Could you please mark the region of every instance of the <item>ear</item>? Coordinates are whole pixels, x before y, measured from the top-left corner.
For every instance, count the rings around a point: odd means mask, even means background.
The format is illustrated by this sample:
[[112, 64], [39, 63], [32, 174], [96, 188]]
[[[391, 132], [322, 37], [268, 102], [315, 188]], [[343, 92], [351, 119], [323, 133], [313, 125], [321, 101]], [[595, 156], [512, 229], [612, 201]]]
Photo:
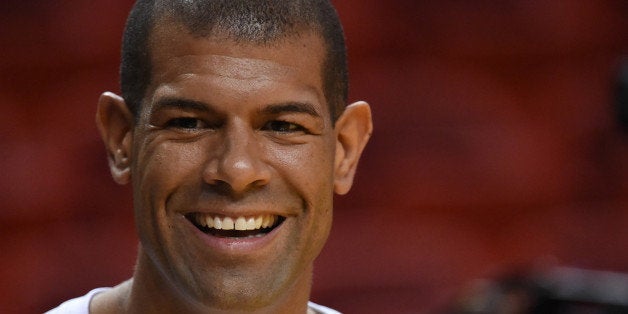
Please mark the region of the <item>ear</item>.
[[369, 105], [365, 102], [360, 101], [347, 106], [342, 114], [336, 122], [335, 128], [336, 132], [336, 150], [335, 159], [334, 190], [336, 194], [346, 194], [351, 188], [358, 162], [363, 150], [371, 135], [373, 129], [370, 109]]
[[106, 148], [110, 170], [114, 180], [119, 184], [125, 184], [129, 182], [131, 177], [131, 172], [132, 136], [134, 121], [133, 115], [127, 107], [123, 98], [111, 92], [105, 92], [99, 97], [96, 118], [96, 123]]

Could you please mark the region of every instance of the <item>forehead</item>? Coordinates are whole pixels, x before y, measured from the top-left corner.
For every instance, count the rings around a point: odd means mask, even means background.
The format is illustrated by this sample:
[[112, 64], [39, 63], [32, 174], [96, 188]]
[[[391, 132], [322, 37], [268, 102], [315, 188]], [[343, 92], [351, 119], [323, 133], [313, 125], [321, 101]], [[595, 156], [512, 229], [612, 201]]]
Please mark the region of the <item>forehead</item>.
[[322, 68], [325, 55], [325, 49], [323, 41], [319, 35], [313, 32], [308, 32], [279, 38], [269, 43], [256, 43], [234, 40], [219, 34], [206, 37], [193, 36], [182, 24], [162, 19], [152, 31], [149, 40], [151, 67], [151, 85], [146, 96], [150, 96], [158, 85], [168, 81], [181, 81], [198, 74], [209, 75], [220, 78], [224, 81], [240, 82], [243, 88], [254, 90], [255, 86], [268, 82], [281, 82], [306, 87], [316, 94], [321, 103], [325, 103], [323, 87]]

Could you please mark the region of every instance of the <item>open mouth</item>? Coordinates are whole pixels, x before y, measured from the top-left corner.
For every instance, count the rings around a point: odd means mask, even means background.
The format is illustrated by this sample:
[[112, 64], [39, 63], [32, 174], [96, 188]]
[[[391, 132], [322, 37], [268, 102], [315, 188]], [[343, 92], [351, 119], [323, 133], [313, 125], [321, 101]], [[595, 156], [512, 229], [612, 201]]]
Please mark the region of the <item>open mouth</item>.
[[233, 217], [213, 215], [201, 213], [191, 213], [184, 216], [202, 232], [218, 237], [240, 238], [255, 237], [260, 237], [270, 232], [284, 221], [285, 217], [269, 214], [244, 217], [246, 216]]

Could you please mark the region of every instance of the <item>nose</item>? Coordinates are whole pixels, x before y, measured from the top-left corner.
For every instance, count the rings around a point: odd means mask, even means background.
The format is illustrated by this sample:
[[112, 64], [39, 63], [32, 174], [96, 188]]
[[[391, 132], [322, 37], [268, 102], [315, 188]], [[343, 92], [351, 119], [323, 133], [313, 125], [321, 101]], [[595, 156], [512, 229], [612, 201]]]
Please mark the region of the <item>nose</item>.
[[270, 172], [267, 164], [264, 159], [263, 149], [261, 144], [255, 139], [255, 131], [243, 125], [232, 125], [224, 128], [221, 132], [221, 140], [217, 143], [221, 147], [212, 147], [209, 149], [215, 150], [205, 169], [203, 174], [205, 182], [215, 187], [222, 189], [227, 188], [229, 193], [234, 194], [240, 194], [245, 192], [268, 184], [270, 177]]

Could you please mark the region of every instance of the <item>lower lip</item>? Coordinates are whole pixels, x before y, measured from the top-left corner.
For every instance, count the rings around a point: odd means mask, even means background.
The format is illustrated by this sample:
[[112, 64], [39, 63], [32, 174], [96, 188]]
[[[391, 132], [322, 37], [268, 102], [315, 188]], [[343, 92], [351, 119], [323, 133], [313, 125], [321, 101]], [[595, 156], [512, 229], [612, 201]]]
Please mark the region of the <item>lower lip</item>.
[[285, 221], [271, 231], [261, 236], [237, 238], [225, 237], [219, 237], [204, 233], [195, 226], [186, 218], [182, 216], [182, 218], [187, 224], [189, 228], [193, 229], [194, 234], [208, 247], [215, 251], [221, 252], [225, 254], [238, 255], [247, 255], [258, 251], [269, 245], [276, 237], [286, 222]]

